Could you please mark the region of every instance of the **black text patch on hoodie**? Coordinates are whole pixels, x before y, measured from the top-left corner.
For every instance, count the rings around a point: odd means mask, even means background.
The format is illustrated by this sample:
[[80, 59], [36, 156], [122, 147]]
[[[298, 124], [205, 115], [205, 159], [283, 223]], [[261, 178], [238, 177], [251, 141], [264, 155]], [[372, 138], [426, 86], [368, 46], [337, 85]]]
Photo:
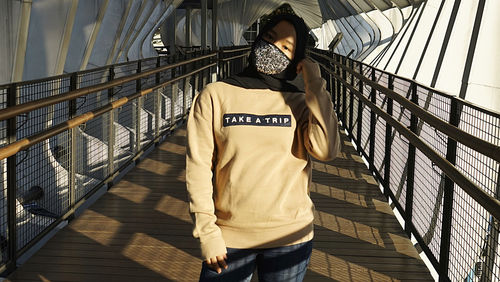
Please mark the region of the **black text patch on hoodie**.
[[257, 115], [242, 113], [233, 113], [229, 114], [223, 114], [223, 127], [232, 126], [242, 125], [259, 126], [270, 126], [287, 127], [291, 127], [291, 115]]

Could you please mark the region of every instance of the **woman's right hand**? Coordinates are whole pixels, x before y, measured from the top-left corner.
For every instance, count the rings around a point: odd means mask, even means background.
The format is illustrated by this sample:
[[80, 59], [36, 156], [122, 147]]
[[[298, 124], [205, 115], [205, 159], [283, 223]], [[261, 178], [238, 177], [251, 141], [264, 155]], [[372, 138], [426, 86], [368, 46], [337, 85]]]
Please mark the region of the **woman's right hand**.
[[224, 254], [222, 255], [210, 258], [205, 261], [208, 267], [214, 270], [218, 273], [220, 273], [222, 272], [222, 268], [225, 269], [229, 268], [228, 267], [225, 260], [227, 259], [227, 254]]
[[317, 77], [320, 77], [321, 75], [320, 69], [318, 64], [310, 59], [306, 57], [298, 63], [297, 68], [297, 74], [302, 73], [303, 79], [305, 84], [309, 83], [309, 81]]

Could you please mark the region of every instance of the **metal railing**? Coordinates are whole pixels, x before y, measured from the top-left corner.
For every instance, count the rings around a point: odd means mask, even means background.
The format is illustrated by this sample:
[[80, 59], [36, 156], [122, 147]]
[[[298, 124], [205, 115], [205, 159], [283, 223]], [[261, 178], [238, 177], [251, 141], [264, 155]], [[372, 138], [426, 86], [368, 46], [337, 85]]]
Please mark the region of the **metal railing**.
[[405, 230], [409, 236], [413, 235], [438, 273], [441, 281], [500, 281], [499, 229], [500, 209], [500, 114], [482, 108], [456, 97], [419, 84], [413, 80], [404, 78], [327, 51], [309, 50], [310, 56], [321, 64], [322, 73], [333, 96], [336, 111], [342, 124], [360, 153], [366, 160], [370, 169], [383, 188], [384, 194], [403, 217]]
[[[195, 52], [182, 57], [164, 56], [119, 64], [43, 79], [0, 86], [0, 192], [0, 244], [2, 253], [1, 272], [8, 272], [15, 268], [16, 260], [62, 221], [71, 219], [80, 206], [103, 186], [112, 184], [115, 178], [172, 130], [185, 118], [194, 94], [215, 78], [222, 79], [241, 70], [246, 64], [249, 47], [239, 46], [209, 53]], [[409, 80], [325, 51], [315, 50], [309, 54], [322, 65], [322, 72], [333, 95], [336, 110], [345, 129], [383, 187], [384, 193], [392, 202], [404, 219], [406, 232], [413, 235], [443, 280], [461, 280], [480, 277], [482, 281], [499, 280], [499, 202], [500, 114], [486, 110], [465, 101]]]
[[244, 58], [240, 55], [246, 50], [231, 48], [217, 52], [199, 51], [181, 56], [163, 56], [118, 64], [36, 80], [9, 84], [0, 86], [0, 243], [2, 254], [0, 270], [4, 275], [15, 269], [17, 259], [62, 222], [73, 218], [81, 206], [96, 192], [105, 187], [109, 188], [121, 173], [136, 162], [151, 148], [159, 142], [185, 119], [195, 94], [208, 83], [216, 79], [217, 69], [241, 69]]
[[250, 52], [251, 48], [250, 46], [237, 46], [233, 47], [227, 47], [221, 48], [219, 55], [219, 79], [226, 78], [233, 74], [235, 74], [243, 69], [247, 64], [247, 59]]

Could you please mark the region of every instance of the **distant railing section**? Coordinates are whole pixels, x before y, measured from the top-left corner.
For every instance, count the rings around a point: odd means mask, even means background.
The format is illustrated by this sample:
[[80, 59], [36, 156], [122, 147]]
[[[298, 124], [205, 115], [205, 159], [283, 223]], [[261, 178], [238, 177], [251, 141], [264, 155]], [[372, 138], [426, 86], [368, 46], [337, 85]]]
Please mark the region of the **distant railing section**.
[[0, 272], [7, 273], [15, 269], [17, 259], [63, 221], [72, 219], [77, 211], [93, 194], [104, 186], [110, 186], [119, 174], [139, 159], [148, 150], [186, 118], [194, 96], [208, 83], [217, 79], [217, 69], [223, 64], [235, 70], [237, 65], [241, 65], [240, 51], [230, 51], [240, 47], [216, 52], [196, 51], [182, 55], [162, 56], [124, 63], [36, 80], [9, 84], [0, 86], [0, 244], [2, 255], [0, 263]]
[[247, 60], [250, 52], [251, 46], [235, 46], [233, 47], [224, 47], [220, 49], [219, 58], [219, 79], [226, 78], [241, 71], [248, 64]]
[[357, 61], [324, 50], [310, 50], [309, 55], [319, 62], [328, 87], [331, 91], [338, 116], [360, 154], [364, 157], [373, 173], [383, 187], [384, 193], [403, 217], [407, 235], [413, 235], [439, 274], [442, 281], [500, 281], [499, 229], [500, 209], [500, 114], [482, 108], [463, 100], [390, 73], [379, 70]]

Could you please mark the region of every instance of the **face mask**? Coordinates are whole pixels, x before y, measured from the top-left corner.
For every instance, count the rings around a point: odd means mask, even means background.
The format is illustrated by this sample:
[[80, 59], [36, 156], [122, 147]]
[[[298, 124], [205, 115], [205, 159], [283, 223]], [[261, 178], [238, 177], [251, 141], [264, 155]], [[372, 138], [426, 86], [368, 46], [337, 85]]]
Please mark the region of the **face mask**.
[[257, 41], [255, 47], [253, 51], [255, 55], [255, 64], [257, 71], [267, 74], [276, 74], [280, 73], [285, 70], [290, 63], [290, 59], [277, 47], [273, 44], [261, 39]]

